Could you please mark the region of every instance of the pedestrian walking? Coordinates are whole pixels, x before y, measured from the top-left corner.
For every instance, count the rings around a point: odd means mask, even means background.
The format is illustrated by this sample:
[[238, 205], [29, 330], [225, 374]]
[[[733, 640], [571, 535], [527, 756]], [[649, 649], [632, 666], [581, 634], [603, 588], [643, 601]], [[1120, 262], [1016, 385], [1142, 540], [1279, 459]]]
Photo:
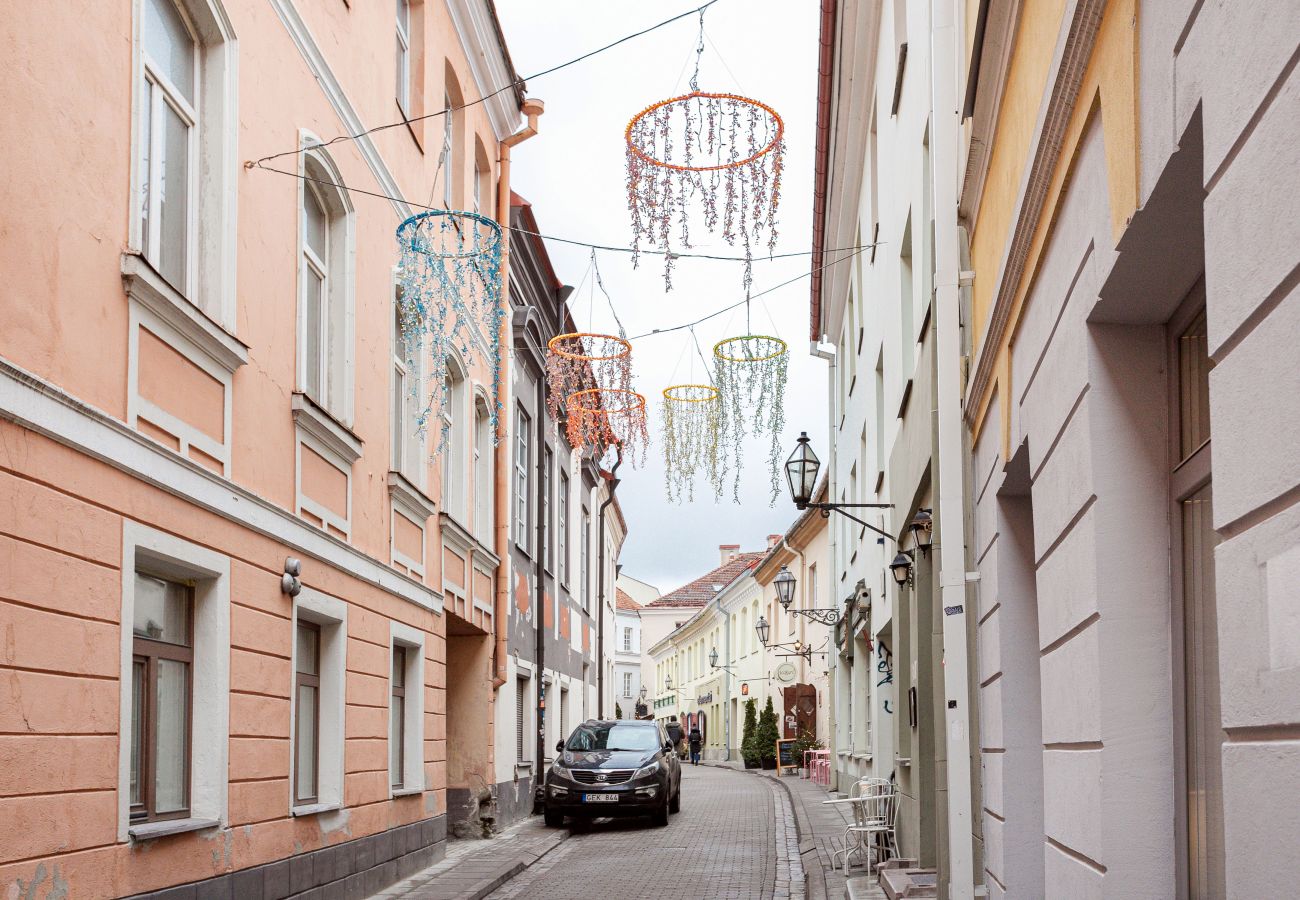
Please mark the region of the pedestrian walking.
[[672, 715], [665, 727], [667, 733], [669, 738], [672, 743], [674, 751], [680, 758], [681, 754], [680, 749], [683, 739], [683, 730], [675, 715]]
[[703, 736], [698, 726], [693, 726], [690, 731], [688, 736], [688, 740], [690, 752], [691, 764], [698, 765], [700, 758]]

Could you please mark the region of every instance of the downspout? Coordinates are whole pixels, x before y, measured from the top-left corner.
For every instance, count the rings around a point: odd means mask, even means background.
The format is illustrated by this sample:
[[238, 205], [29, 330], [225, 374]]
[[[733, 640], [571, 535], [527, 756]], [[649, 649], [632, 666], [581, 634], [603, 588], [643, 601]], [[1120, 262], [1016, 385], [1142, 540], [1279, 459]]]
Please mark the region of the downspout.
[[[502, 360], [502, 371], [499, 375], [499, 402], [494, 463], [496, 554], [506, 572], [498, 572], [494, 608], [494, 669], [492, 685], [494, 691], [506, 684], [507, 636], [507, 621], [511, 588], [510, 577], [510, 535], [511, 531], [509, 419], [511, 380], [511, 367]], [[537, 134], [537, 120], [544, 110], [543, 101], [529, 98], [523, 102], [521, 109], [527, 118], [525, 127], [501, 141], [499, 147], [496, 221], [502, 225], [500, 270], [501, 276], [501, 307], [507, 310], [509, 303], [509, 280], [510, 153], [512, 147]], [[498, 342], [507, 355], [511, 346], [510, 317], [503, 316], [499, 326]]]
[[601, 504], [598, 511], [598, 598], [597, 651], [596, 655], [598, 699], [597, 706], [597, 718], [604, 719], [604, 649], [605, 595], [606, 591], [605, 576], [605, 522], [606, 508], [614, 502], [616, 489], [619, 483], [617, 471], [623, 460], [621, 443], [616, 443], [617, 458], [608, 475], [608, 496]]
[[[545, 651], [548, 628], [545, 622], [545, 570], [548, 515], [541, 514], [548, 508], [544, 488], [549, 487], [549, 479], [544, 472], [546, 424], [545, 379], [544, 373], [536, 380], [535, 411], [536, 432], [532, 442], [536, 448], [534, 464], [536, 489], [533, 508], [536, 521], [536, 542], [533, 555], [535, 571], [534, 603], [535, 615], [535, 659], [538, 673], [536, 699], [537, 749], [539, 764], [546, 759], [546, 702]], [[567, 735], [560, 735], [560, 739], [567, 739]], [[554, 613], [558, 619], [558, 607]]]
[[948, 806], [949, 897], [953, 900], [973, 900], [975, 887], [972, 819], [968, 643], [963, 450], [964, 441], [961, 392], [960, 241], [958, 222], [958, 153], [961, 110], [957, 94], [958, 62], [964, 56], [958, 39], [955, 5], [948, 0], [931, 0], [932, 43], [931, 54], [932, 177], [935, 221], [935, 301], [938, 463], [937, 555], [943, 613], [943, 671], [946, 736], [946, 775]]

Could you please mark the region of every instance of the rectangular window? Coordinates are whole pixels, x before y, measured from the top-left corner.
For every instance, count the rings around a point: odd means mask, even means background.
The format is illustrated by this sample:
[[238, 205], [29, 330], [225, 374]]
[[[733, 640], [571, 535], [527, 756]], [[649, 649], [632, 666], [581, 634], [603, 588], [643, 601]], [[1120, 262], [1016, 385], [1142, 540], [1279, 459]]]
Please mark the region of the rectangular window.
[[568, 523], [569, 509], [568, 500], [570, 483], [567, 474], [561, 471], [559, 485], [557, 534], [558, 570], [558, 576], [561, 584], [568, 585], [568, 554], [569, 550], [568, 533]]
[[393, 788], [398, 789], [403, 788], [405, 763], [404, 752], [406, 740], [406, 683], [407, 647], [398, 645], [393, 647], [390, 687], [391, 697], [389, 739], [389, 751], [390, 781]]
[[903, 236], [899, 260], [900, 297], [899, 302], [900, 326], [900, 391], [912, 376], [914, 369], [915, 340], [913, 314], [914, 307], [912, 257], [912, 236], [911, 217], [909, 213]]
[[411, 13], [409, 0], [396, 0], [396, 97], [400, 108], [404, 115], [409, 111], [410, 89], [410, 35]]
[[189, 813], [191, 710], [194, 594], [191, 586], [136, 572], [133, 617], [132, 699], [130, 771], [130, 819], [133, 823], [186, 817]]
[[448, 209], [453, 208], [453, 185], [456, 171], [454, 161], [454, 139], [455, 130], [453, 118], [456, 114], [449, 94], [444, 94], [444, 115], [443, 158], [442, 162], [443, 192], [444, 205]]
[[144, 78], [140, 117], [139, 169], [141, 190], [139, 213], [144, 257], [178, 292], [189, 295], [192, 281], [191, 251], [196, 188], [199, 121], [199, 48], [189, 24], [172, 0], [146, 0], [142, 33]]
[[543, 564], [548, 570], [553, 566], [551, 551], [553, 544], [552, 538], [551, 499], [551, 474], [553, 466], [553, 452], [548, 448], [544, 448], [542, 467], [540, 475], [541, 479], [542, 555]]
[[531, 419], [521, 408], [517, 414], [515, 465], [516, 494], [515, 541], [527, 553], [531, 546], [529, 539], [530, 531], [531, 494], [530, 481], [531, 448], [530, 444], [531, 428]]
[[623, 696], [629, 699], [632, 695], [632, 672], [623, 672]]
[[632, 651], [632, 627], [624, 627], [623, 632], [623, 650], [628, 652]]
[[296, 624], [295, 723], [295, 762], [294, 799], [296, 804], [308, 804], [317, 802], [320, 740], [320, 626], [300, 619]]
[[323, 406], [329, 407], [325, 389], [328, 384], [328, 368], [331, 320], [329, 312], [329, 264], [328, 215], [325, 202], [318, 187], [310, 182], [304, 182], [303, 217], [304, 231], [301, 279], [306, 332], [304, 348], [305, 355], [303, 388], [307, 394]]
[[1177, 346], [1178, 384], [1179, 455], [1181, 460], [1186, 460], [1210, 440], [1209, 374], [1214, 364], [1208, 353], [1207, 320], [1206, 313], [1203, 309], [1179, 337]]
[[482, 213], [483, 187], [483, 182], [484, 174], [477, 161], [474, 168], [473, 187], [473, 212]]
[[475, 405], [474, 496], [475, 500], [474, 529], [481, 543], [490, 546], [492, 539], [495, 488], [492, 471], [493, 459], [493, 438], [490, 414], [485, 403], [480, 400]]

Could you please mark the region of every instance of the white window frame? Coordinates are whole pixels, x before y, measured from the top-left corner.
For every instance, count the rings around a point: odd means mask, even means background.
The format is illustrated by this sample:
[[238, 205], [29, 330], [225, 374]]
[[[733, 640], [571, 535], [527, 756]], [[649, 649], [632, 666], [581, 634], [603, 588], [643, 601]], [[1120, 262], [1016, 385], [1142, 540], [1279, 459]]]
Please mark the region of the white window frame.
[[633, 652], [632, 639], [632, 635], [633, 629], [629, 626], [624, 626], [623, 631], [623, 646], [622, 648], [624, 652]]
[[552, 551], [554, 547], [552, 507], [552, 490], [554, 461], [554, 451], [543, 442], [541, 464], [539, 473], [541, 480], [541, 502], [540, 515], [542, 519], [542, 538], [540, 551], [544, 570], [552, 573], [554, 564]]
[[442, 155], [443, 187], [443, 196], [444, 204], [447, 209], [453, 209], [454, 193], [453, 187], [455, 175], [454, 168], [455, 116], [459, 113], [454, 107], [449, 93], [444, 93], [444, 127]]
[[[120, 721], [117, 841], [141, 841], [175, 833], [229, 825], [227, 780], [228, 776], [230, 655], [230, 559], [222, 554], [128, 519], [123, 521], [122, 544]], [[191, 670], [190, 817], [130, 825], [130, 804], [131, 731], [134, 598], [136, 570], [192, 584], [194, 589], [193, 630], [193, 661]]]
[[526, 553], [531, 554], [531, 516], [532, 510], [531, 495], [531, 465], [532, 449], [531, 416], [520, 406], [516, 411], [515, 474], [516, 507], [515, 512], [515, 543]]
[[581, 604], [584, 610], [590, 612], [589, 600], [590, 596], [590, 569], [591, 517], [588, 509], [584, 506], [582, 512], [582, 529], [580, 553], [580, 576], [581, 580], [580, 593]]
[[556, 542], [557, 554], [557, 573], [560, 584], [567, 587], [569, 583], [569, 495], [571, 488], [569, 476], [562, 468], [559, 474], [557, 521], [557, 538]]
[[390, 417], [400, 409], [400, 413], [391, 424], [390, 439], [392, 446], [392, 467], [416, 487], [423, 490], [426, 467], [424, 463], [425, 435], [419, 425], [419, 420], [424, 387], [423, 348], [416, 347], [411, 360], [406, 358], [406, 349], [398, 322], [402, 289], [395, 269], [393, 282], [391, 354], [392, 362]]
[[623, 675], [623, 698], [632, 698], [632, 672], [626, 671], [622, 673]]
[[400, 109], [404, 116], [409, 115], [410, 106], [411, 56], [411, 23], [412, 13], [410, 0], [398, 0], [398, 12], [396, 16], [396, 43], [397, 63], [396, 72], [397, 76], [396, 97]]
[[[344, 765], [347, 622], [347, 602], [304, 586], [294, 602], [290, 633], [295, 636], [291, 646], [290, 672], [297, 672], [297, 627], [299, 620], [311, 622], [320, 628], [319, 659], [317, 802], [309, 804], [297, 804], [293, 795], [296, 754], [295, 738], [291, 727], [287, 798], [291, 816], [303, 816], [340, 809], [343, 805]], [[290, 723], [296, 722], [297, 691], [290, 695]]]
[[[297, 296], [298, 315], [297, 378], [298, 391], [305, 394], [344, 426], [351, 427], [354, 413], [355, 323], [355, 212], [341, 174], [317, 137], [304, 131], [300, 134], [298, 210]], [[324, 271], [325, 304], [321, 316], [319, 397], [307, 390], [307, 345], [313, 336], [307, 334], [306, 271], [309, 265]], [[326, 214], [327, 256], [323, 260], [307, 246], [305, 207], [309, 191], [322, 200]], [[333, 370], [328, 362], [332, 344], [338, 368]]]
[[[226, 332], [233, 333], [236, 321], [237, 182], [241, 169], [238, 153], [238, 45], [235, 32], [220, 0], [172, 0], [196, 41], [195, 99], [187, 114], [192, 120], [191, 137], [185, 285], [167, 285], [177, 295], [173, 301], [187, 315], [198, 314]], [[146, 197], [145, 174], [142, 167], [146, 77], [161, 75], [146, 59], [143, 43], [144, 0], [133, 0], [133, 64], [130, 193], [128, 252], [143, 259], [146, 240], [139, 199]]]
[[491, 401], [483, 391], [476, 391], [473, 406], [474, 433], [473, 442], [474, 483], [473, 488], [475, 501], [474, 518], [474, 533], [483, 545], [491, 547], [495, 513], [495, 484], [493, 475], [494, 449], [491, 419]]
[[440, 461], [442, 510], [464, 525], [466, 514], [466, 476], [465, 465], [467, 457], [467, 398], [470, 393], [468, 368], [456, 354], [449, 354], [446, 361], [446, 397], [439, 412], [440, 432], [443, 448]]
[[[389, 798], [422, 793], [426, 787], [424, 758], [425, 632], [400, 622], [390, 621], [389, 668], [388, 677], [391, 681], [391, 663], [395, 647], [402, 647], [406, 649], [403, 764], [401, 788], [393, 789], [391, 764], [389, 770]], [[393, 714], [390, 689], [388, 714], [390, 727], [385, 736], [391, 733], [391, 718]]]

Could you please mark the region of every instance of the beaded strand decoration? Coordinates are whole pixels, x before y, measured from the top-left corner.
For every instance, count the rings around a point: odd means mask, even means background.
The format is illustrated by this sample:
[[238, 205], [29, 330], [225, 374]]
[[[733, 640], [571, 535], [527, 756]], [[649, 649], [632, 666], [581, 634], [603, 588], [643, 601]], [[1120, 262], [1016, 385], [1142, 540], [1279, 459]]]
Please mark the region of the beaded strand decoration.
[[[417, 398], [421, 410], [418, 421], [423, 434], [433, 407], [444, 408], [448, 399], [448, 357], [458, 352], [468, 361], [475, 346], [482, 350], [492, 371], [493, 402], [488, 416], [495, 443], [499, 418], [502, 363], [500, 329], [505, 314], [501, 301], [500, 253], [501, 231], [497, 223], [475, 212], [451, 210], [434, 210], [415, 214], [401, 223], [396, 232], [399, 248], [399, 302], [398, 319], [408, 364], [417, 371], [416, 359], [427, 347], [432, 364], [428, 379], [429, 395]], [[441, 452], [446, 442], [448, 427], [444, 424], [434, 455]]]
[[726, 461], [721, 449], [721, 406], [719, 390], [708, 384], [678, 384], [664, 388], [660, 414], [667, 500], [674, 503], [694, 502], [696, 480], [702, 473], [713, 490], [716, 501], [722, 497]]
[[558, 421], [565, 410], [568, 397], [582, 389], [597, 388], [632, 390], [631, 359], [632, 345], [621, 336], [583, 332], [556, 335], [547, 342], [546, 378], [548, 386], [548, 405], [551, 416]]
[[570, 394], [566, 401], [566, 437], [573, 448], [590, 448], [599, 455], [613, 445], [621, 445], [629, 462], [634, 466], [644, 466], [648, 438], [646, 420], [646, 401], [644, 396], [632, 390], [613, 388], [589, 388]]
[[733, 469], [733, 498], [739, 503], [740, 472], [743, 462], [743, 443], [746, 437], [767, 435], [770, 439], [769, 452], [771, 503], [780, 495], [781, 450], [780, 441], [785, 422], [784, 401], [789, 356], [787, 343], [777, 337], [751, 334], [720, 340], [713, 348], [714, 382], [720, 395], [723, 439], [727, 442]]

